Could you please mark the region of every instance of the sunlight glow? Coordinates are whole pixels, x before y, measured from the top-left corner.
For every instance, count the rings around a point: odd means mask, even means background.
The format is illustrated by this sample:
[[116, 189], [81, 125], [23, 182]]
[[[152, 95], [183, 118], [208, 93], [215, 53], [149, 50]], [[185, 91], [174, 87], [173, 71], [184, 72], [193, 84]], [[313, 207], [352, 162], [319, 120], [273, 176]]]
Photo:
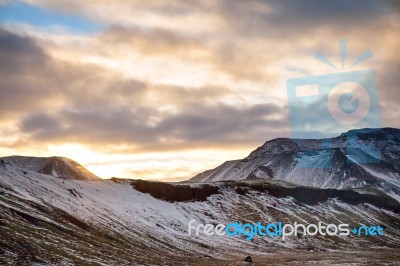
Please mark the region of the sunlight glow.
[[206, 149], [180, 152], [145, 153], [137, 154], [127, 154], [119, 153], [109, 154], [97, 153], [84, 146], [76, 144], [63, 144], [59, 145], [48, 145], [48, 156], [60, 156], [67, 157], [76, 161], [101, 178], [106, 178], [116, 177], [121, 178], [144, 179], [171, 181], [177, 181], [186, 180], [203, 171], [218, 166], [226, 160], [238, 159], [247, 156], [251, 149], [247, 148], [231, 150], [210, 150]]

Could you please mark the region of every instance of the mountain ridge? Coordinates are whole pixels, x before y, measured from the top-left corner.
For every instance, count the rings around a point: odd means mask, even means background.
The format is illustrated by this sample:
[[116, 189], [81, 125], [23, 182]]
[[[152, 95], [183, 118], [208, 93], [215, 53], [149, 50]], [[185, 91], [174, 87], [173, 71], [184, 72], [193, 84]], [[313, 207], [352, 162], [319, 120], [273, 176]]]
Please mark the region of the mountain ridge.
[[[400, 165], [398, 161], [400, 157], [400, 129], [392, 128], [374, 129], [367, 128], [352, 130], [333, 138], [317, 139], [302, 139], [280, 138], [269, 140], [242, 159], [228, 161], [215, 168], [203, 172], [191, 178], [188, 182], [212, 182], [226, 180], [241, 180], [262, 178], [281, 180], [300, 185], [324, 188], [354, 188], [365, 187], [377, 188], [391, 194], [400, 195]], [[378, 163], [359, 163], [363, 160], [377, 160], [378, 155], [382, 156]]]

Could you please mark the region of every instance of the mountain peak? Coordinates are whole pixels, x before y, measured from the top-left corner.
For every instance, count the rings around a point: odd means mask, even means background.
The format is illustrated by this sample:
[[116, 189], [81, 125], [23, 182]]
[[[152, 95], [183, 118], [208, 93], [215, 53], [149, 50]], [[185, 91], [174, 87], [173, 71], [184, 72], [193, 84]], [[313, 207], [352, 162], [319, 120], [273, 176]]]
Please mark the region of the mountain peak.
[[101, 179], [92, 173], [84, 167], [75, 161], [71, 159], [64, 157], [55, 156], [51, 157], [39, 157], [17, 156], [11, 156], [7, 157], [1, 157], [2, 162], [21, 169], [34, 172], [53, 176], [54, 177], [62, 179], [85, 180], [96, 180]]

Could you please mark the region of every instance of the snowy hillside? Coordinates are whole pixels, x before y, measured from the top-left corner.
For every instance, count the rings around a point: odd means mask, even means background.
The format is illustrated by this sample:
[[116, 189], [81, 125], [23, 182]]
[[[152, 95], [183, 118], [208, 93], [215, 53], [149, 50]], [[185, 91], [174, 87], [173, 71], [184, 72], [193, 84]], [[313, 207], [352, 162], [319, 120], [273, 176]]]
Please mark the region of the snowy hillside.
[[[190, 183], [173, 184], [119, 179], [105, 180], [87, 180], [63, 179], [30, 171], [9, 159], [0, 167], [0, 264], [29, 265], [229, 265], [241, 265], [244, 257], [250, 254], [255, 261], [280, 263], [312, 261], [321, 264], [363, 262], [371, 260], [385, 262], [396, 261], [400, 242], [400, 206], [398, 202], [380, 192], [306, 188], [283, 182], [255, 180], [231, 182], [217, 182], [212, 184]], [[363, 224], [370, 225], [381, 224], [385, 229], [385, 235], [380, 237], [337, 236], [325, 237], [291, 237], [284, 241], [279, 238], [259, 237], [247, 242], [243, 237], [217, 236], [187, 236], [187, 223], [193, 219], [205, 223], [276, 221], [314, 223], [321, 221], [326, 223], [345, 222], [353, 226]], [[32, 163], [31, 169], [38, 171]], [[232, 264], [236, 260], [239, 264]]]
[[[378, 130], [370, 129], [353, 130], [332, 139], [316, 140], [300, 140], [280, 138], [268, 141], [244, 159], [226, 162], [214, 169], [206, 171], [193, 177], [190, 181], [195, 182], [210, 182], [224, 180], [240, 180], [260, 178], [282, 180], [301, 185], [323, 188], [355, 188], [364, 187], [377, 188], [391, 194], [400, 195], [400, 129], [386, 128]], [[380, 153], [382, 159], [376, 159]]]
[[3, 164], [7, 164], [22, 169], [33, 172], [45, 174], [55, 177], [63, 179], [88, 180], [96, 180], [100, 178], [89, 171], [77, 162], [65, 157], [35, 157], [13, 156], [6, 157], [0, 158], [0, 162]]

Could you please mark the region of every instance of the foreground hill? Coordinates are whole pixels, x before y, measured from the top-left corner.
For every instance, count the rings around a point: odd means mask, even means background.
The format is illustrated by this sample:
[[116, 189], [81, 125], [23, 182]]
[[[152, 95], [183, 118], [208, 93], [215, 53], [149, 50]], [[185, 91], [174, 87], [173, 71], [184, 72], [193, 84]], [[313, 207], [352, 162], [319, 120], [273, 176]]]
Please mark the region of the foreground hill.
[[[11, 265], [216, 265], [242, 265], [244, 256], [251, 255], [256, 265], [294, 263], [304, 265], [308, 260], [313, 265], [318, 264], [331, 265], [335, 263], [356, 264], [369, 262], [380, 263], [391, 263], [399, 260], [400, 232], [400, 203], [383, 193], [375, 190], [344, 190], [304, 187], [280, 181], [266, 180], [226, 181], [209, 184], [195, 183], [182, 183], [178, 184], [116, 179], [108, 180], [87, 180], [65, 179], [28, 170], [22, 165], [17, 166], [10, 160], [0, 166], [0, 264]], [[259, 222], [269, 222], [338, 223], [345, 222], [353, 226], [378, 224], [385, 228], [385, 236], [373, 237], [347, 236], [313, 237], [307, 236], [286, 238], [257, 237], [247, 242], [244, 237], [188, 235], [187, 225], [192, 218], [201, 223]]]
[[228, 161], [214, 169], [202, 172], [189, 180], [193, 182], [211, 182], [225, 180], [246, 180], [258, 178], [281, 180], [301, 185], [323, 188], [352, 188], [367, 187], [380, 189], [395, 197], [400, 194], [400, 129], [390, 128], [382, 129], [368, 129], [352, 130], [335, 138], [319, 140], [315, 139], [296, 139], [280, 138], [269, 141], [252, 152], [244, 159]]

